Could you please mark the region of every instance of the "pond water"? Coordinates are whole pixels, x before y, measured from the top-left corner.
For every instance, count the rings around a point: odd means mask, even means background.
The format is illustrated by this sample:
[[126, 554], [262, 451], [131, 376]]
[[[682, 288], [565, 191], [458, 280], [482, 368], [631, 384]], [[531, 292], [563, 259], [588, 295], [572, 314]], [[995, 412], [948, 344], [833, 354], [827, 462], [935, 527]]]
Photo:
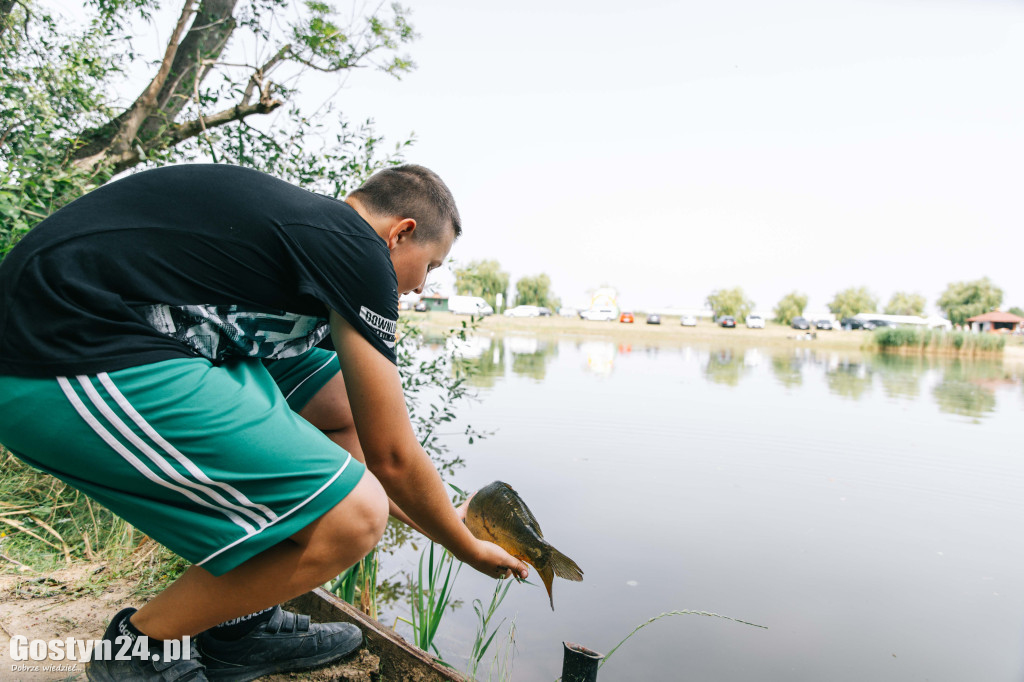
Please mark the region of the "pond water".
[[[560, 675], [563, 639], [606, 653], [642, 622], [669, 610], [708, 611], [767, 626], [767, 630], [716, 618], [688, 615], [663, 618], [639, 631], [601, 669], [599, 680], [851, 680], [1024, 680], [1024, 518], [1024, 373], [993, 363], [865, 355], [801, 348], [665, 348], [593, 338], [544, 338], [519, 335], [473, 339], [468, 354], [480, 400], [460, 409], [460, 421], [445, 430], [457, 435], [468, 425], [494, 434], [469, 446], [453, 436], [453, 448], [465, 461], [452, 480], [469, 491], [499, 478], [515, 487], [540, 521], [547, 539], [583, 567], [584, 583], [554, 580], [554, 613], [534, 571], [529, 585], [513, 585], [497, 616], [517, 625], [511, 680], [551, 682]], [[475, 631], [472, 599], [489, 600], [493, 582], [467, 568], [458, 577], [455, 593], [464, 603], [442, 622], [438, 645], [447, 659], [463, 670]], [[382, 574], [413, 568], [418, 555], [407, 549], [383, 560]], [[479, 677], [487, 680], [488, 654]]]

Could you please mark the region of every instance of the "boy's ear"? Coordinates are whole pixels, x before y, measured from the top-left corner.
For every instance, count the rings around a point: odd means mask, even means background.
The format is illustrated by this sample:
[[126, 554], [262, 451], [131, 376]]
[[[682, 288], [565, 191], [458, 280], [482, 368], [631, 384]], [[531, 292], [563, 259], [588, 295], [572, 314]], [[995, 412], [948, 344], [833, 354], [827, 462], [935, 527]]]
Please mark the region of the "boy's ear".
[[416, 223], [415, 219], [409, 218], [403, 218], [395, 221], [390, 227], [388, 231], [388, 244], [389, 248], [394, 248], [399, 242], [412, 237], [416, 227]]

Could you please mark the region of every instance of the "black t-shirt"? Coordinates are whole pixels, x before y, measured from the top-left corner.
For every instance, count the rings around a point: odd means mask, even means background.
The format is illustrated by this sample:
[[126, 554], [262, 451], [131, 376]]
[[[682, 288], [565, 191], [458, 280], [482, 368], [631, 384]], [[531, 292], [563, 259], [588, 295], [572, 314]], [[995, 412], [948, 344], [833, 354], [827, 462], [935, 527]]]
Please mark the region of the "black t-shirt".
[[328, 336], [327, 313], [333, 308], [393, 363], [398, 300], [397, 281], [385, 241], [347, 203], [312, 193], [254, 170], [222, 165], [180, 165], [148, 170], [103, 186], [69, 204], [31, 230], [0, 264], [0, 374], [35, 376], [90, 374], [175, 358], [203, 356], [217, 363], [230, 356], [281, 358], [302, 353]]

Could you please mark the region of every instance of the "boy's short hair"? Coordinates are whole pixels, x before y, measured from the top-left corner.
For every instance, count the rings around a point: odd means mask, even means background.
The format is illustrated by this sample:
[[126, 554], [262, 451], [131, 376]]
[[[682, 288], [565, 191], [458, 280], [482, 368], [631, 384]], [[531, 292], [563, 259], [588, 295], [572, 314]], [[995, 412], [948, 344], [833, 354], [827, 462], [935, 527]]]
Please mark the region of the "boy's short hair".
[[405, 164], [380, 170], [369, 178], [363, 185], [349, 195], [357, 199], [372, 213], [382, 216], [416, 219], [417, 228], [413, 234], [414, 239], [433, 241], [439, 239], [448, 224], [454, 231], [455, 239], [461, 235], [461, 220], [452, 193], [438, 175], [425, 167], [413, 164]]

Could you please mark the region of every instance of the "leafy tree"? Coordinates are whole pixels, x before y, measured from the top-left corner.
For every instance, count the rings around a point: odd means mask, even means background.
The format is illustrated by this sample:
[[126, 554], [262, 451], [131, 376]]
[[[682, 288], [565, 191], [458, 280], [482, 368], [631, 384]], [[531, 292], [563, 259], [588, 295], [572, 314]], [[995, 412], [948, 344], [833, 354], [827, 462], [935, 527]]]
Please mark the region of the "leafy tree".
[[716, 319], [721, 316], [729, 315], [735, 317], [739, 322], [743, 322], [754, 307], [754, 302], [746, 297], [741, 287], [730, 289], [714, 290], [706, 299], [707, 304], [712, 308]]
[[458, 294], [482, 297], [497, 310], [496, 295], [500, 293], [506, 296], [509, 284], [509, 274], [501, 270], [498, 260], [483, 260], [481, 261], [472, 261], [465, 266], [455, 268], [454, 272], [456, 279], [456, 290]]
[[786, 325], [790, 324], [795, 317], [802, 316], [807, 304], [807, 295], [794, 291], [782, 297], [774, 310], [776, 322]]
[[529, 276], [519, 279], [516, 284], [516, 303], [522, 305], [534, 305], [548, 307], [556, 307], [556, 302], [550, 291], [550, 279], [548, 275], [543, 273], [536, 276]]
[[895, 292], [884, 309], [884, 313], [890, 315], [911, 315], [922, 316], [924, 311], [926, 300], [924, 296], [917, 293], [899, 292]]
[[954, 324], [964, 324], [968, 318], [988, 312], [996, 310], [1002, 302], [1003, 292], [986, 277], [981, 279], [969, 282], [958, 282], [949, 284], [937, 302], [938, 307], [945, 312], [948, 319]]
[[[159, 27], [169, 38], [159, 58], [136, 52], [131, 41], [131, 22], [153, 18], [158, 0], [91, 0], [87, 5], [88, 16], [83, 25], [66, 25], [43, 0], [0, 0], [0, 217], [0, 256], [4, 255], [22, 234], [57, 208], [121, 172], [136, 167], [195, 160], [232, 163], [252, 167], [333, 196], [342, 195], [390, 158], [378, 159], [379, 138], [374, 136], [370, 121], [354, 127], [328, 105], [310, 114], [296, 100], [303, 79], [313, 72], [334, 74], [339, 87], [350, 69], [373, 66], [397, 77], [414, 65], [397, 50], [416, 37], [402, 7], [396, 4], [340, 25], [330, 4], [311, 0], [300, 6], [277, 0], [175, 0], [180, 9], [172, 26]], [[124, 91], [128, 71], [151, 66], [151, 79], [128, 106], [119, 105], [112, 93]], [[271, 125], [257, 127], [259, 119], [278, 111]], [[327, 124], [335, 117], [339, 125], [328, 137]]]
[[1024, 317], [1024, 309], [1019, 307], [1015, 306], [1010, 308], [1008, 312], [1009, 312], [1020, 317]]
[[828, 305], [829, 310], [840, 319], [851, 317], [862, 312], [873, 312], [877, 310], [878, 302], [876, 297], [870, 293], [867, 287], [852, 287], [837, 293]]

